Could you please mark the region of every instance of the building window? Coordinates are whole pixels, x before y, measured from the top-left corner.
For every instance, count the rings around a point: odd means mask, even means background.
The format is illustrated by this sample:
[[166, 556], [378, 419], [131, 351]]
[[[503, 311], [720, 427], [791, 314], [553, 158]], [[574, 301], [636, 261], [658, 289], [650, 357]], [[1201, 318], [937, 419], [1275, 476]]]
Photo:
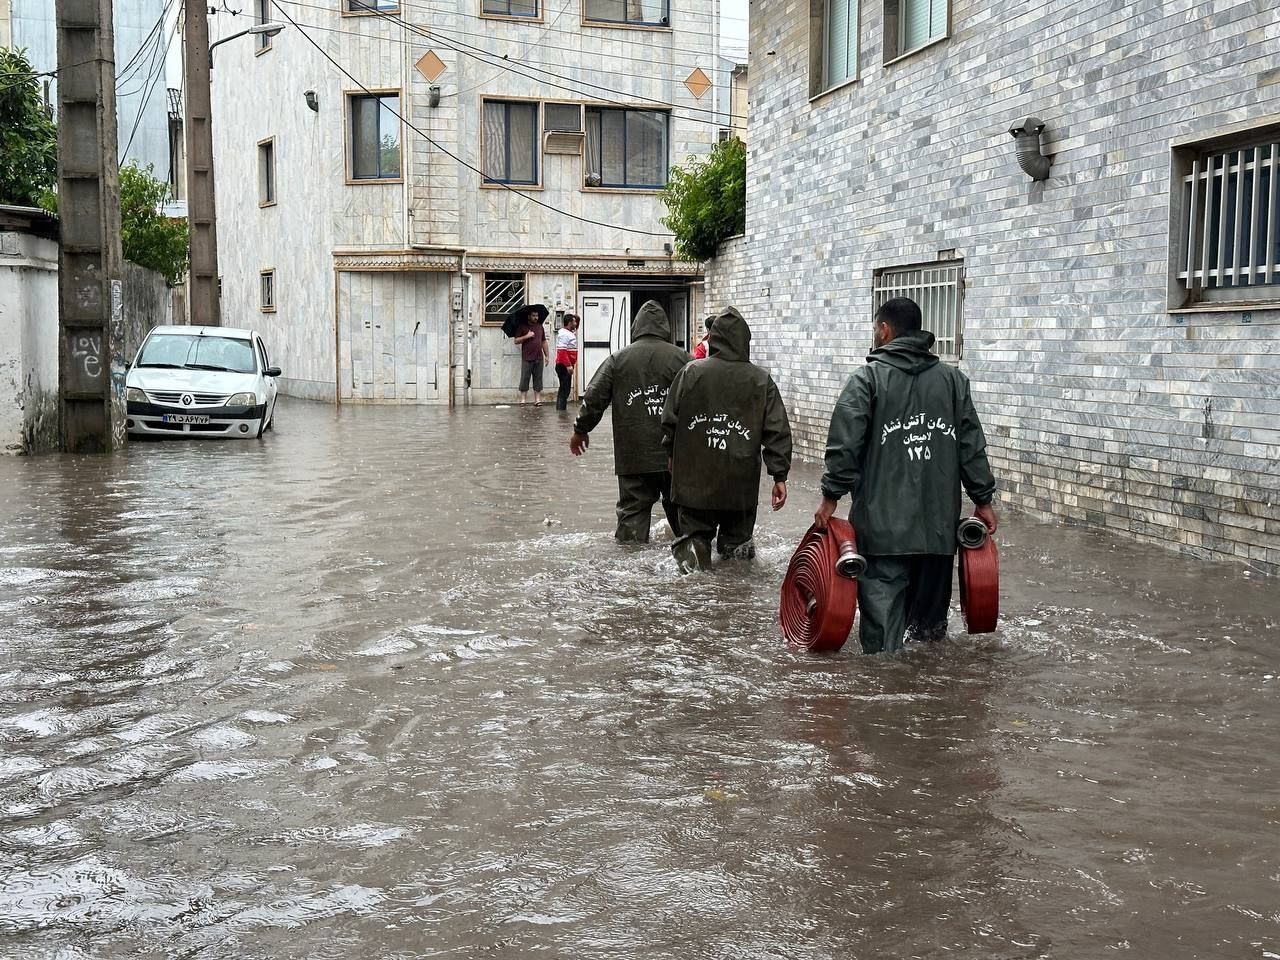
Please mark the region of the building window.
[[1178, 293], [1170, 300], [1173, 308], [1205, 302], [1272, 302], [1280, 300], [1280, 128], [1273, 129], [1229, 144], [1222, 141], [1175, 150], [1174, 230], [1171, 239], [1172, 269]]
[[274, 291], [274, 269], [260, 271], [260, 311], [265, 312], [275, 312], [276, 306]]
[[810, 95], [814, 96], [855, 79], [858, 73], [859, 0], [810, 0], [812, 49], [810, 71]]
[[535, 18], [539, 17], [538, 0], [482, 0], [482, 15], [489, 16], [520, 18]]
[[343, 0], [343, 12], [349, 14], [375, 14], [394, 13], [399, 11], [399, 0]]
[[485, 307], [484, 324], [499, 325], [503, 324], [510, 314], [526, 302], [526, 282], [524, 274], [514, 273], [487, 273], [484, 280], [484, 301]]
[[670, 9], [669, 0], [584, 0], [584, 20], [590, 22], [598, 22], [645, 26], [668, 26], [670, 21]]
[[259, 206], [267, 206], [276, 204], [276, 173], [274, 143], [274, 138], [258, 142], [259, 195]]
[[[271, 0], [254, 0], [254, 19], [256, 24], [261, 25], [270, 22], [270, 8]], [[270, 49], [272, 45], [272, 37], [266, 34], [257, 34], [255, 38], [256, 42], [256, 48], [259, 53]]]
[[351, 179], [357, 181], [371, 181], [401, 178], [401, 137], [398, 94], [350, 96], [350, 135]]
[[565, 132], [581, 132], [583, 128], [582, 113], [582, 106], [578, 104], [552, 103], [546, 103], [544, 110], [544, 122], [546, 131]]
[[587, 158], [586, 185], [590, 187], [659, 189], [666, 186], [668, 178], [669, 113], [661, 111], [637, 110], [588, 107], [586, 111], [586, 152]]
[[884, 42], [885, 60], [890, 61], [906, 55], [946, 37], [949, 29], [949, 0], [885, 0], [885, 33]]
[[485, 101], [484, 106], [484, 177], [487, 182], [495, 183], [532, 185], [538, 183], [538, 104], [525, 102]]
[[955, 260], [911, 266], [886, 268], [875, 271], [873, 279], [873, 313], [888, 300], [898, 297], [906, 297], [915, 301], [922, 311], [924, 328], [936, 336], [934, 351], [941, 359], [955, 362], [961, 359], [963, 343], [962, 313], [964, 286], [964, 260]]

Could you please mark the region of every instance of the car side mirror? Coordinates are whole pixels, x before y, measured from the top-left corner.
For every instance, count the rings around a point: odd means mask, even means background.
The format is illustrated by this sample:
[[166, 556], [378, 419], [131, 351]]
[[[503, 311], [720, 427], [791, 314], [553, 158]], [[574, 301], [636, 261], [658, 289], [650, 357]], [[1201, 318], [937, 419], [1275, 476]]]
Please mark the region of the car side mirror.
[[126, 371], [131, 370], [133, 365], [133, 361], [127, 360], [124, 366]]
[[273, 378], [281, 376], [282, 372], [280, 368], [275, 366], [265, 368], [264, 374], [266, 377]]

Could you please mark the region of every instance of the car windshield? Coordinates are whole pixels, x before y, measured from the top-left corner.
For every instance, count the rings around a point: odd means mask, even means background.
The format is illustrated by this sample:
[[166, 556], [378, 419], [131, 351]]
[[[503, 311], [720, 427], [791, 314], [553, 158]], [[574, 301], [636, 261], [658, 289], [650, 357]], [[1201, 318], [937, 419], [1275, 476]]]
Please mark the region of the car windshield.
[[256, 371], [254, 351], [250, 341], [219, 336], [207, 336], [188, 334], [159, 334], [148, 338], [136, 366], [223, 370], [241, 373], [252, 373]]

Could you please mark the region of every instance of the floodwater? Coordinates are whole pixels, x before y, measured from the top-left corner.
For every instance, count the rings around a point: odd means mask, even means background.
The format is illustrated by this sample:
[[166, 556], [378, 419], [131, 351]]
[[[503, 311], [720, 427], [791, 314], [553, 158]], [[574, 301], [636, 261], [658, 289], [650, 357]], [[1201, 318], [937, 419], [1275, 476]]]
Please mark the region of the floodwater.
[[623, 549], [611, 543], [613, 482], [605, 428], [583, 462], [566, 454], [567, 424], [552, 410], [344, 409], [289, 403], [264, 442], [137, 444], [118, 457], [0, 459], [0, 956], [28, 958], [787, 958], [1280, 958], [1280, 609], [1277, 582], [1065, 527], [1010, 516], [1001, 533], [1005, 623], [997, 635], [968, 639], [954, 616], [949, 642], [890, 657], [808, 657], [785, 650], [774, 625], [778, 584], [815, 500], [816, 471], [798, 470], [791, 507], [763, 521], [759, 561], [679, 580], [665, 544]]

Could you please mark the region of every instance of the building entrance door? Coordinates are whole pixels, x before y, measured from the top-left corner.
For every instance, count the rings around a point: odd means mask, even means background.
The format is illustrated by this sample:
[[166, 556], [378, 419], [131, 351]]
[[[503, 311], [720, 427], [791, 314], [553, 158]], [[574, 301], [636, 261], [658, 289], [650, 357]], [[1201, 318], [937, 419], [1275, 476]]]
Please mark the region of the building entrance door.
[[578, 312], [582, 322], [579, 333], [580, 355], [579, 369], [581, 386], [586, 386], [608, 357], [630, 344], [630, 297], [628, 293], [606, 292], [598, 293], [580, 292]]

